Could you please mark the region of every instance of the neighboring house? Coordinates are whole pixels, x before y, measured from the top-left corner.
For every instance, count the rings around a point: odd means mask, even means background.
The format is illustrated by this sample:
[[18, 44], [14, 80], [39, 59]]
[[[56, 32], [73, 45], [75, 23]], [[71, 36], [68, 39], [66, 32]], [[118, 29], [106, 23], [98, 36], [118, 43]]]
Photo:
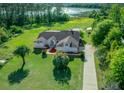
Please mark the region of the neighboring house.
[[66, 52], [70, 52], [77, 53], [82, 51], [83, 49], [83, 43], [81, 39], [80, 34], [78, 31], [71, 31], [73, 30], [69, 31], [56, 31], [48, 30], [50, 31], [42, 32], [40, 33], [36, 41], [35, 42], [34, 48], [48, 49], [52, 49], [53, 48], [57, 50], [58, 51]]

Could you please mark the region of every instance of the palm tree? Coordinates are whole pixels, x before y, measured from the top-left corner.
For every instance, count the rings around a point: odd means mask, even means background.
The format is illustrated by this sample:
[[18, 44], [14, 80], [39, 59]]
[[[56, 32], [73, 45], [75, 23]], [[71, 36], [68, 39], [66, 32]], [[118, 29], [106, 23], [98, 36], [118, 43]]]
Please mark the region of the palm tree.
[[13, 51], [14, 55], [20, 56], [22, 58], [23, 62], [21, 69], [23, 69], [23, 68], [25, 64], [25, 57], [28, 53], [29, 55], [30, 50], [27, 46], [21, 45], [23, 46], [18, 46], [14, 52]]

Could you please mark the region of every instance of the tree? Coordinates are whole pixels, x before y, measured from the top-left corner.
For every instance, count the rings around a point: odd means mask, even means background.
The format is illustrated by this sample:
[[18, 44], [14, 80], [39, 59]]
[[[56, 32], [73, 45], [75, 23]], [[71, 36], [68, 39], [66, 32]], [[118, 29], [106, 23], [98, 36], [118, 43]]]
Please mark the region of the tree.
[[117, 41], [118, 45], [122, 44], [121, 43], [121, 40], [122, 34], [119, 28], [120, 27], [114, 27], [110, 29], [110, 31], [104, 41], [104, 45], [107, 46], [107, 47], [109, 50], [113, 41]]
[[19, 34], [23, 33], [22, 29], [20, 27], [13, 25], [14, 26], [10, 26], [10, 33], [14, 35], [15, 34]]
[[53, 70], [53, 74], [56, 81], [57, 81], [63, 85], [64, 84], [70, 84], [68, 82], [71, 78], [71, 71], [69, 67], [67, 65], [69, 64], [69, 60], [68, 56], [64, 53], [56, 53], [58, 54], [54, 57], [53, 61], [53, 65], [55, 66]]
[[2, 4], [1, 2], [0, 7], [0, 25], [5, 25], [5, 26], [8, 30], [10, 27], [10, 26], [14, 25], [19, 26], [23, 26], [25, 25], [37, 23], [38, 24], [43, 23], [47, 24], [51, 24], [51, 22], [57, 22], [64, 21], [68, 21], [69, 19], [68, 15], [64, 13], [62, 8], [62, 4]]
[[38, 25], [41, 21], [41, 19], [39, 15], [40, 14], [38, 14], [35, 19], [35, 21]]
[[14, 55], [20, 56], [22, 58], [23, 62], [21, 69], [23, 69], [25, 64], [25, 57], [28, 53], [29, 55], [30, 50], [27, 46], [21, 45], [23, 46], [18, 46], [14, 52], [13, 51]]
[[92, 33], [91, 38], [93, 39], [91, 39], [94, 46], [97, 46], [101, 44], [104, 40], [106, 36], [110, 30], [110, 29], [113, 25], [113, 22], [112, 21], [107, 19], [108, 20], [105, 20], [97, 24], [96, 28]]
[[108, 64], [109, 64], [106, 58], [107, 56], [108, 51], [106, 47], [107, 46], [101, 45], [100, 45], [95, 53], [95, 54], [99, 61], [99, 66], [101, 70], [106, 70], [107, 67], [108, 69]]
[[42, 50], [42, 58], [46, 58], [47, 56], [46, 50]]
[[89, 15], [90, 18], [98, 19], [99, 17], [99, 15], [97, 11], [93, 10]]
[[63, 53], [59, 53], [54, 57], [53, 62], [53, 64], [56, 68], [63, 69], [66, 67], [67, 67], [68, 63], [69, 65], [69, 60], [68, 56]]
[[2, 27], [1, 29], [0, 27], [0, 44], [2, 44], [2, 43], [7, 41], [9, 37], [7, 32], [6, 29]]
[[121, 17], [120, 10], [120, 6], [117, 4], [113, 4], [110, 11], [109, 15], [111, 19], [115, 22], [120, 24], [120, 15]]
[[120, 20], [121, 18], [120, 23], [120, 28], [124, 38], [124, 7], [122, 7], [121, 10], [121, 15]]
[[112, 81], [116, 82], [117, 82], [117, 83], [119, 87], [119, 88], [124, 89], [124, 48], [120, 48], [119, 50], [114, 51], [111, 59], [110, 68], [110, 73], [109, 71], [110, 75], [109, 77], [111, 77], [107, 80], [110, 82], [114, 82]]
[[111, 44], [110, 52], [111, 51], [113, 51], [119, 48], [120, 45], [119, 44], [117, 40], [114, 40]]
[[80, 34], [81, 38], [84, 38], [84, 32], [82, 31], [80, 31]]

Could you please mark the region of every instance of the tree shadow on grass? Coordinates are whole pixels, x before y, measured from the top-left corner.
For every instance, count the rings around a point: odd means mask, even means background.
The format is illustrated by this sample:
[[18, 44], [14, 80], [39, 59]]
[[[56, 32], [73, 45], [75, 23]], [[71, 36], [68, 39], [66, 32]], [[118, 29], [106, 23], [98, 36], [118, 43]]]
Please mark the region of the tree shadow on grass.
[[0, 65], [0, 69], [2, 69], [3, 66]]
[[27, 77], [29, 73], [29, 70], [18, 69], [18, 70], [13, 72], [8, 75], [8, 80], [10, 84], [20, 83], [23, 79]]
[[69, 80], [71, 80], [71, 71], [69, 67], [65, 67], [64, 69], [60, 69], [55, 67], [53, 70], [53, 75], [55, 80], [59, 82], [57, 83], [64, 85], [65, 84], [69, 85]]
[[70, 63], [71, 62], [75, 60], [75, 58], [78, 58], [82, 61], [80, 62], [85, 62], [85, 58], [84, 53], [79, 54], [81, 55], [68, 55]]

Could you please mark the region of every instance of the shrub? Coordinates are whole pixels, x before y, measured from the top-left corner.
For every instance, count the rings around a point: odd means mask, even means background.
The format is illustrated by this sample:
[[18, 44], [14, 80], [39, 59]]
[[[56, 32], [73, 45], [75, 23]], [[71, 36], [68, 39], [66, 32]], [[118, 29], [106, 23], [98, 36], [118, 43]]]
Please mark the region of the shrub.
[[106, 58], [108, 54], [108, 52], [106, 51], [108, 51], [106, 47], [106, 46], [101, 45], [100, 47], [99, 45], [99, 47], [95, 53], [95, 54], [99, 61], [99, 66], [101, 70], [106, 70], [104, 69], [108, 68], [108, 64], [109, 64]]
[[67, 56], [69, 57], [69, 61], [74, 61], [74, 56], [70, 55], [71, 56]]
[[8, 40], [8, 36], [6, 35], [2, 35], [0, 38], [2, 42], [6, 42]]
[[11, 26], [10, 28], [10, 32], [13, 34], [19, 34], [23, 33], [22, 29], [19, 27], [15, 26]]
[[109, 75], [108, 82], [117, 82], [120, 89], [124, 89], [124, 48], [121, 48], [117, 50], [113, 52], [113, 53], [110, 64], [109, 68], [110, 67], [109, 71]]
[[47, 56], [45, 49], [43, 52], [42, 50], [42, 58], [46, 58]]
[[85, 59], [85, 57], [84, 52], [81, 52], [80, 57], [83, 62]]
[[27, 25], [24, 25], [23, 28], [26, 29], [31, 29], [32, 28], [31, 24]]
[[7, 41], [9, 39], [8, 34], [7, 34], [5, 29], [4, 28], [0, 28], [0, 44]]
[[38, 25], [36, 24], [32, 24], [33, 29], [34, 28], [38, 27]]
[[53, 64], [56, 68], [63, 69], [66, 67], [67, 67], [67, 66], [69, 63], [69, 59], [67, 55], [63, 53], [58, 53], [54, 58], [53, 60]]

